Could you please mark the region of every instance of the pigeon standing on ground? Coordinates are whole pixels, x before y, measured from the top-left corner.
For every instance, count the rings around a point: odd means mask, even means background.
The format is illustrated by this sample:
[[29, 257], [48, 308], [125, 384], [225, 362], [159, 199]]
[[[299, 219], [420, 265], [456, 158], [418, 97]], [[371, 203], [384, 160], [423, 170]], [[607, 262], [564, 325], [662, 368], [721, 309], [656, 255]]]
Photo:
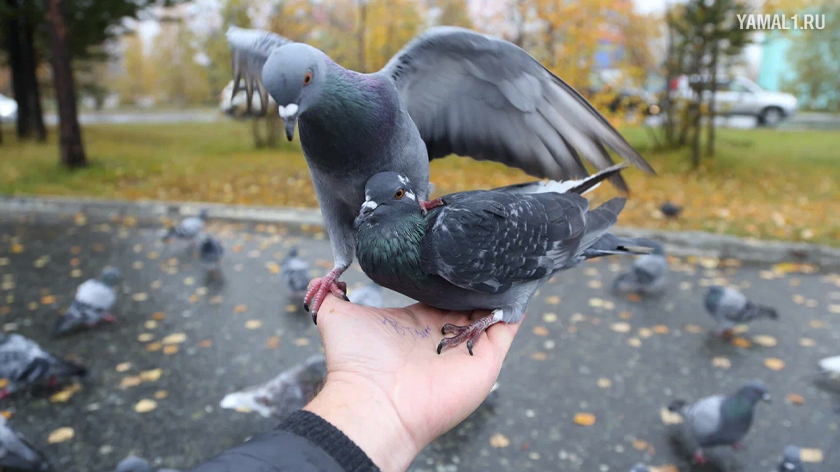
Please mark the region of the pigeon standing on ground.
[[689, 440], [694, 451], [694, 461], [701, 465], [706, 462], [703, 449], [717, 446], [728, 445], [737, 449], [742, 447], [741, 441], [751, 428], [755, 407], [759, 401], [770, 402], [770, 396], [764, 384], [760, 381], [751, 381], [732, 395], [716, 395], [704, 398], [692, 403], [688, 403], [683, 400], [676, 400], [669, 405], [668, 409], [673, 412], [680, 413], [684, 418]]
[[32, 386], [39, 383], [45, 384], [50, 387], [66, 382], [72, 378], [86, 376], [86, 369], [79, 365], [59, 359], [41, 349], [37, 343], [21, 335], [0, 333], [0, 379], [5, 379], [9, 384], [0, 390], [0, 399], [4, 398], [18, 390]]
[[[233, 55], [235, 94], [243, 77], [249, 104], [255, 87], [264, 104], [269, 94], [278, 105], [290, 141], [298, 122], [302, 148], [308, 164], [334, 254], [335, 267], [308, 290], [303, 303], [316, 314], [327, 293], [344, 294], [347, 286], [336, 281], [352, 262], [355, 245], [352, 223], [364, 199], [364, 185], [375, 173], [391, 171], [407, 176], [415, 185], [416, 204], [427, 207], [430, 160], [454, 154], [503, 163], [542, 178], [577, 178], [587, 176], [584, 160], [602, 170], [614, 163], [606, 148], [651, 174], [653, 169], [588, 101], [522, 49], [507, 41], [456, 27], [434, 27], [411, 41], [378, 72], [364, 75], [341, 67], [320, 50], [268, 32], [231, 27], [226, 34]], [[621, 190], [628, 188], [619, 174], [611, 179]]]
[[676, 205], [670, 202], [666, 202], [661, 205], [660, 210], [667, 218], [672, 219], [678, 218], [682, 211], [682, 207]]
[[708, 288], [705, 299], [705, 306], [710, 315], [717, 321], [716, 333], [721, 336], [731, 332], [736, 325], [747, 323], [756, 319], [767, 318], [777, 320], [778, 314], [775, 308], [757, 304], [749, 300], [740, 292], [734, 289], [717, 285]]
[[223, 246], [221, 244], [216, 238], [208, 234], [204, 234], [199, 245], [199, 252], [200, 258], [205, 267], [206, 274], [209, 276], [221, 274], [221, 269], [220, 262], [224, 252]]
[[351, 290], [348, 295], [349, 301], [359, 305], [377, 308], [382, 308], [382, 287], [374, 282], [369, 284], [359, 288]]
[[326, 376], [327, 370], [324, 356], [319, 354], [312, 356], [302, 363], [294, 366], [265, 383], [247, 388], [241, 391], [226, 395], [220, 404], [221, 408], [230, 409], [245, 408], [258, 413], [264, 417], [284, 418], [294, 412], [303, 408], [314, 396], [320, 387]]
[[191, 247], [194, 243], [194, 239], [202, 233], [206, 221], [208, 217], [208, 213], [206, 209], [202, 209], [196, 217], [188, 217], [184, 219], [177, 225], [169, 228], [162, 238], [164, 241], [168, 241], [174, 238], [190, 241]]
[[[115, 472], [156, 472], [156, 470], [144, 459], [134, 456], [128, 456], [117, 465]], [[174, 469], [158, 469], [157, 472], [180, 472]]]
[[655, 295], [663, 292], [667, 282], [667, 276], [669, 269], [667, 258], [663, 247], [660, 243], [655, 243], [651, 254], [641, 256], [636, 259], [629, 271], [620, 275], [614, 283], [613, 287], [614, 291], [621, 293], [630, 293], [644, 295]]
[[57, 321], [54, 331], [57, 335], [65, 334], [81, 326], [93, 327], [101, 321], [112, 323], [117, 321], [110, 311], [116, 300], [116, 292], [115, 287], [120, 276], [119, 269], [110, 266], [103, 269], [98, 279], [90, 279], [81, 284], [77, 289], [74, 300], [63, 316]]
[[572, 186], [567, 194], [548, 190], [542, 193], [520, 194], [521, 185], [486, 191], [461, 192], [441, 197], [442, 204], [424, 216], [418, 207], [416, 190], [406, 176], [391, 172], [380, 173], [372, 177], [365, 188], [366, 200], [356, 221], [358, 231], [357, 257], [364, 272], [376, 283], [433, 307], [457, 311], [488, 310], [493, 312], [466, 326], [444, 325], [442, 332], [456, 335], [441, 341], [436, 351], [465, 342], [470, 353], [482, 332], [497, 322], [516, 323], [521, 319], [533, 293], [558, 271], [572, 268], [587, 259], [613, 254], [637, 254], [635, 247], [646, 245], [638, 240], [616, 237], [609, 233], [625, 203], [624, 198], [615, 198], [593, 210], [589, 210], [589, 201], [576, 192], [622, 169], [617, 166]]
[[287, 255], [281, 262], [281, 276], [283, 283], [287, 288], [291, 297], [303, 297], [307, 290], [310, 278], [309, 275], [309, 263], [303, 259], [299, 257], [299, 248], [292, 248]]
[[804, 472], [804, 468], [801, 459], [800, 448], [793, 445], [789, 445], [784, 449], [782, 462], [779, 464], [778, 472]]
[[0, 470], [15, 470], [27, 472], [46, 471], [51, 470], [51, 465], [43, 454], [32, 446], [27, 440], [13, 430], [4, 416], [0, 415]]

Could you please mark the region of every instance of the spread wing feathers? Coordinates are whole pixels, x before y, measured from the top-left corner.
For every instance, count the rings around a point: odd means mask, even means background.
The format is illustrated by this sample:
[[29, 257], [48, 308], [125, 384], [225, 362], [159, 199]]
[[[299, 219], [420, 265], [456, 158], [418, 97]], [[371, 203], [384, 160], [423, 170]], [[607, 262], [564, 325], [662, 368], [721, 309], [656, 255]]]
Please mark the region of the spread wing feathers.
[[684, 417], [691, 433], [696, 439], [702, 443], [705, 438], [711, 437], [719, 432], [721, 424], [721, 407], [726, 398], [724, 395], [716, 395], [701, 399], [686, 406], [681, 412]]
[[263, 112], [267, 110], [268, 100], [268, 93], [264, 86], [261, 75], [263, 66], [272, 52], [278, 48], [293, 41], [279, 35], [265, 31], [240, 28], [232, 25], [226, 32], [226, 36], [232, 55], [232, 66], [234, 77], [234, 84], [232, 96], [236, 96], [239, 91], [243, 80], [246, 93], [246, 104], [248, 113], [252, 113], [251, 107], [254, 90], [258, 92]]
[[550, 180], [546, 181], [537, 181], [511, 185], [499, 188], [495, 190], [517, 193], [545, 193], [549, 192], [560, 193], [574, 193], [582, 195], [598, 187], [603, 180], [612, 179], [622, 171], [628, 167], [628, 163], [624, 162], [609, 167], [600, 171], [593, 175], [583, 179], [576, 180], [554, 181]]
[[542, 194], [520, 195], [488, 190], [479, 194], [463, 195], [457, 202], [449, 204], [437, 213], [425, 239], [420, 261], [425, 272], [441, 276], [456, 286], [486, 293], [500, 293], [508, 290], [515, 284], [543, 278], [564, 264], [575, 255], [586, 228], [585, 214], [588, 208], [588, 200], [575, 194]]
[[[588, 176], [580, 156], [600, 170], [613, 164], [608, 148], [648, 173], [654, 173], [652, 168], [596, 109], [570, 86], [550, 72], [525, 51], [509, 42], [456, 27], [439, 27], [430, 29], [410, 42], [381, 71], [393, 78], [410, 115], [420, 131], [432, 159], [453, 153], [481, 160], [491, 160], [524, 170], [530, 174], [555, 180]], [[618, 188], [626, 191], [627, 187], [619, 173], [610, 178]]]

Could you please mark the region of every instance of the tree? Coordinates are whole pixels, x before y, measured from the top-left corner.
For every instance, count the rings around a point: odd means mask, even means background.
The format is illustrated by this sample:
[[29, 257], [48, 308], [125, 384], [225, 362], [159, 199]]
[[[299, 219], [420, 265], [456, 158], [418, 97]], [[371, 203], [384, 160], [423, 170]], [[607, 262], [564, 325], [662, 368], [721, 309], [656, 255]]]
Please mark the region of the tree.
[[469, 6], [466, 0], [434, 0], [431, 7], [436, 10], [435, 25], [459, 26], [466, 28], [473, 28], [473, 22], [469, 13]]
[[69, 30], [64, 19], [64, 14], [62, 10], [63, 0], [48, 0], [46, 18], [48, 22], [51, 52], [51, 60], [53, 71], [53, 81], [55, 88], [59, 114], [60, 144], [60, 160], [63, 165], [69, 168], [83, 167], [87, 165], [77, 114], [71, 57], [72, 52], [69, 36]]
[[[793, 40], [793, 44], [787, 55], [791, 61], [796, 72], [796, 79], [784, 84], [785, 89], [799, 96], [807, 108], [824, 110], [834, 112], [840, 112], [840, 29], [830, 26], [820, 30], [803, 30]], [[840, 5], [827, 3], [818, 12], [825, 15], [825, 25], [837, 25], [840, 20]]]
[[0, 46], [7, 51], [12, 75], [13, 95], [18, 104], [17, 137], [24, 139], [34, 136], [40, 141], [46, 140], [46, 129], [44, 125], [40, 94], [40, 88], [36, 72], [38, 63], [35, 44], [36, 40], [33, 19], [38, 14], [36, 5], [31, 2], [21, 2], [17, 0], [6, 0], [0, 4], [0, 23], [6, 32], [6, 37]]
[[208, 83], [208, 70], [195, 60], [199, 52], [196, 40], [192, 32], [179, 19], [163, 23], [160, 33], [155, 37], [151, 59], [157, 80], [155, 89], [158, 93], [158, 98], [166, 102], [182, 106], [189, 103], [205, 103], [216, 98], [218, 91], [211, 93]]

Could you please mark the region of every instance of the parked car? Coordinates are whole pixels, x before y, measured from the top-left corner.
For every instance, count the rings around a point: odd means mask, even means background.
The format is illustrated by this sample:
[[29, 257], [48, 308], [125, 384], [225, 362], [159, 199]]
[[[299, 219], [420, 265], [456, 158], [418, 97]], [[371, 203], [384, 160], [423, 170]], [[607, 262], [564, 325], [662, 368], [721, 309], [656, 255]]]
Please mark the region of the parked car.
[[13, 121], [17, 119], [18, 106], [15, 100], [0, 94], [0, 120], [5, 121]]
[[[795, 96], [787, 93], [767, 91], [754, 82], [742, 76], [737, 76], [730, 78], [718, 78], [717, 90], [715, 102], [717, 114], [732, 116], [736, 115], [757, 117], [759, 124], [772, 127], [794, 114], [797, 108], [797, 100]], [[690, 81], [688, 76], [680, 76], [670, 88], [681, 98], [691, 98], [692, 92], [690, 84], [700, 80], [699, 78], [694, 78]], [[710, 93], [707, 89], [704, 94], [708, 95]]]

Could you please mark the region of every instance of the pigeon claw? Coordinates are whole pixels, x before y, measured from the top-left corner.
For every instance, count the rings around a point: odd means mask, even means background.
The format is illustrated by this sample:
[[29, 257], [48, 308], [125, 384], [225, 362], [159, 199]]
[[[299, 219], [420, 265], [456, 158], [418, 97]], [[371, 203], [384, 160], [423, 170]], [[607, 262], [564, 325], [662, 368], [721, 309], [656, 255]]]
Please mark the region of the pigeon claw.
[[311, 285], [304, 298], [304, 307], [306, 311], [309, 311], [317, 314], [322, 304], [328, 293], [330, 293], [347, 301], [346, 293], [347, 287], [345, 282], [339, 282], [335, 280], [342, 274], [343, 270], [336, 267], [326, 275], [326, 276], [311, 283]]
[[453, 337], [441, 339], [437, 349], [439, 355], [443, 348], [457, 346], [465, 341], [470, 356], [474, 355], [473, 349], [483, 332], [488, 328], [501, 320], [495, 318], [492, 314], [482, 317], [466, 326], [459, 326], [449, 323], [445, 324], [442, 328], [442, 334], [454, 334]]
[[697, 449], [699, 450], [695, 451], [694, 458], [694, 462], [699, 465], [705, 465], [707, 461], [702, 451], [702, 450]]
[[114, 323], [117, 321], [114, 315], [113, 315], [109, 313], [105, 313], [102, 317], [102, 320], [108, 323]]

